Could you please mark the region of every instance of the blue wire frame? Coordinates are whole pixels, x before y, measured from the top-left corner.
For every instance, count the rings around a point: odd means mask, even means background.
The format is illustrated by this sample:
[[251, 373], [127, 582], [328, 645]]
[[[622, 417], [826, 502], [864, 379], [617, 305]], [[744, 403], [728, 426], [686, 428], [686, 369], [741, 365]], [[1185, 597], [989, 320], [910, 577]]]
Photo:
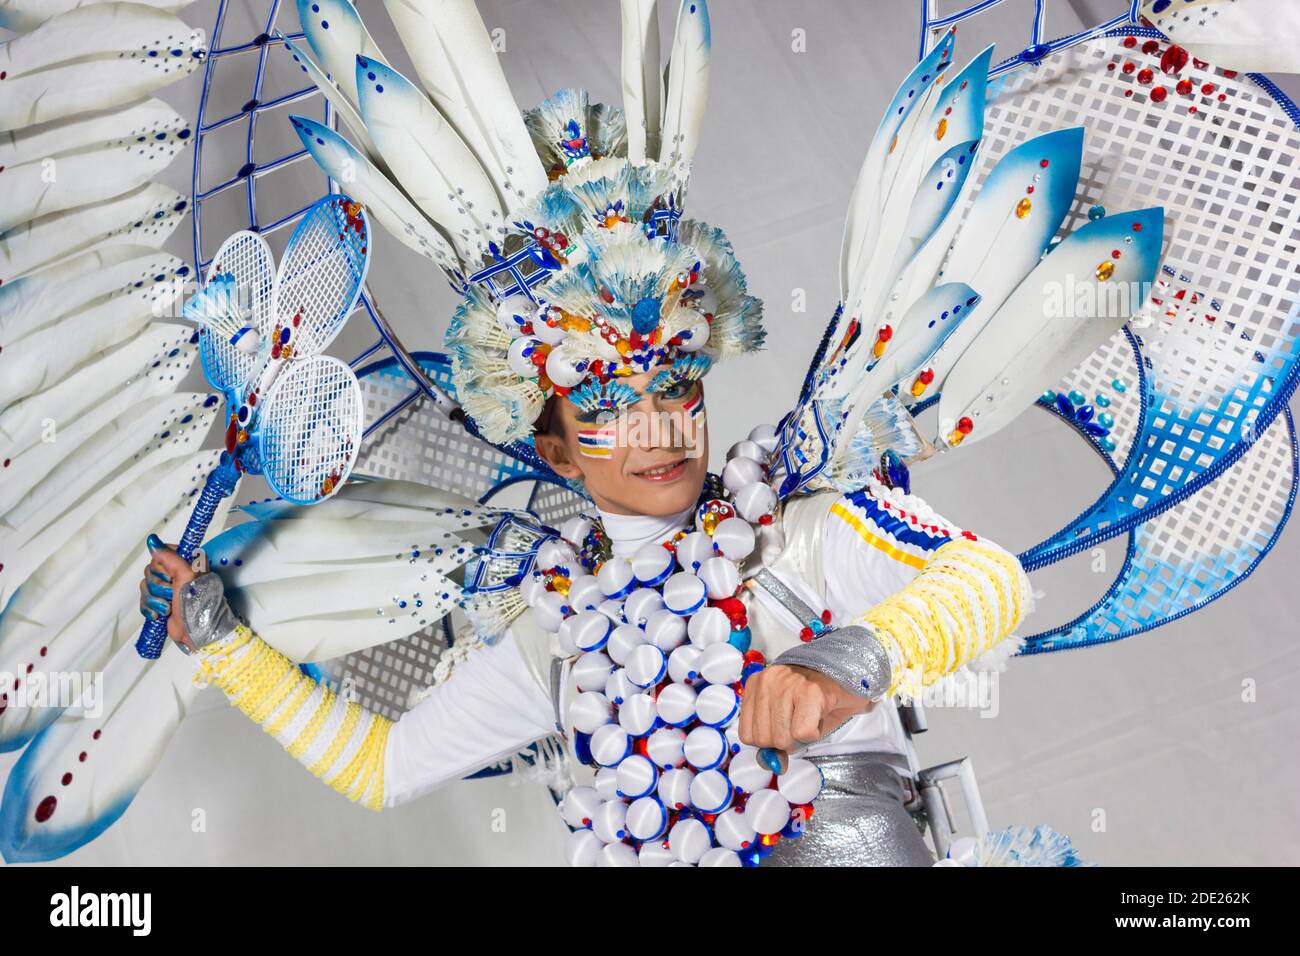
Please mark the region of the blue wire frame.
[[[1051, 639], [1085, 623], [1121, 589], [1136, 557], [1136, 531], [1140, 525], [1184, 501], [1234, 466], [1254, 443], [1244, 439], [1231, 446], [1226, 453], [1179, 489], [1090, 533], [1079, 535], [1064, 544], [1060, 540], [1117, 491], [1146, 447], [1150, 387], [1140, 340], [1125, 326], [1125, 333], [1134, 351], [1139, 382], [1139, 419], [1133, 441], [1122, 467], [1077, 422], [1067, 418], [1053, 407], [1041, 403], [1037, 406], [1055, 415], [1076, 431], [1107, 464], [1115, 478], [1096, 503], [1055, 535], [1018, 556], [1026, 568], [1031, 571], [1079, 553], [1119, 534], [1128, 534], [1125, 561], [1114, 581], [1099, 601], [1072, 621], [1027, 639], [1024, 654], [1088, 646], [1142, 633], [1190, 614], [1220, 597], [1246, 579], [1275, 545], [1292, 513], [1300, 481], [1300, 461], [1293, 421], [1288, 403], [1300, 380], [1300, 363], [1293, 361], [1273, 388], [1252, 423], [1255, 436], [1263, 435], [1279, 414], [1284, 415], [1291, 438], [1293, 479], [1284, 511], [1270, 539], [1242, 572], [1227, 584], [1187, 608], [1121, 633], [1050, 647]], [[1134, 35], [1170, 42], [1161, 32], [1138, 22], [1140, 0], [1131, 0], [1129, 11], [1090, 29], [1044, 44], [1045, 0], [1036, 0], [1030, 45], [1016, 55], [1000, 62], [990, 70], [990, 79], [1022, 66], [1038, 63], [1047, 55], [1100, 36]], [[997, 5], [1003, 0], [983, 0], [946, 17], [934, 16], [935, 0], [921, 0], [921, 33], [919, 59], [927, 53], [930, 30], [959, 22]], [[1246, 76], [1273, 99], [1293, 123], [1300, 127], [1300, 108], [1265, 75], [1251, 73]], [[916, 414], [933, 404], [939, 396], [932, 396], [915, 408]]]
[[[262, 32], [247, 42], [221, 46], [230, 0], [219, 0], [201, 87], [191, 180], [193, 257], [200, 276], [210, 262], [203, 253], [203, 204], [228, 190], [244, 186], [249, 230], [267, 236], [296, 223], [314, 203], [310, 203], [268, 224], [259, 223], [257, 204], [257, 183], [259, 178], [310, 156], [304, 149], [259, 165], [253, 158], [257, 123], [262, 113], [321, 95], [314, 84], [262, 103], [261, 96], [266, 75], [268, 51], [289, 41], [305, 39], [303, 31], [284, 34], [276, 28], [282, 0], [270, 1]], [[447, 411], [472, 436], [487, 443], [552, 480], [559, 480], [535, 451], [530, 442], [518, 441], [503, 445], [487, 442], [473, 421], [449, 403], [448, 395], [426, 376], [420, 366], [386, 324], [367, 287], [358, 301], [380, 338], [349, 363], [354, 368], [381, 351], [390, 352], [421, 392]], [[212, 120], [206, 115], [216, 64], [228, 58], [252, 54], [258, 58], [250, 97], [239, 112]], [[246, 117], [248, 123], [244, 164], [233, 177], [208, 189], [201, 189], [204, 138], [210, 133], [230, 126]], [[323, 96], [322, 124], [333, 127], [333, 108]], [[325, 194], [340, 193], [338, 185], [322, 173]], [[373, 430], [374, 425], [366, 430], [367, 437]]]

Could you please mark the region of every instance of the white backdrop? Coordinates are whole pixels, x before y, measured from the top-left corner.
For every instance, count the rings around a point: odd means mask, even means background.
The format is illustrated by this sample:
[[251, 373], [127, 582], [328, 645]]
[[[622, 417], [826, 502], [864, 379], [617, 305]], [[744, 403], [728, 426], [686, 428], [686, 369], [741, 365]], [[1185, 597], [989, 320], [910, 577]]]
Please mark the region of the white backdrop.
[[[1249, 582], [1191, 618], [1117, 645], [1015, 660], [1000, 682], [997, 714], [929, 709], [930, 731], [917, 739], [924, 764], [971, 755], [992, 825], [1047, 823], [1072, 836], [1083, 856], [1104, 864], [1291, 864], [1298, 858], [1300, 834], [1292, 809], [1300, 796], [1300, 775], [1290, 758], [1300, 726], [1300, 708], [1286, 689], [1300, 672], [1290, 601], [1300, 539], [1292, 530]], [[767, 352], [720, 368], [708, 380], [715, 455], [759, 420], [773, 421], [787, 408], [836, 299], [835, 267], [845, 205], [878, 114], [916, 56], [918, 3], [913, 0], [714, 0], [712, 98], [689, 198], [689, 214], [726, 228], [756, 294], [766, 300]], [[119, 823], [66, 861], [81, 864], [555, 864], [565, 832], [544, 789], [496, 780], [453, 784], [405, 807], [376, 814], [356, 807], [325, 788], [211, 689], [184, 723], [154, 776]], [[1065, 523], [1105, 487], [1109, 475], [1078, 438], [1043, 413], [1029, 412], [1004, 434], [915, 469], [914, 488], [948, 517], [1018, 551]], [[561, 85], [586, 85], [595, 100], [618, 103], [618, 17], [614, 0], [480, 0], [486, 24], [505, 31], [504, 66], [521, 106], [532, 105]], [[436, 348], [454, 298], [431, 266], [382, 236], [370, 278], [387, 314], [410, 347]], [[1024, 633], [1039, 631], [1092, 604], [1109, 579], [1082, 562], [1036, 575], [1040, 609]], [[1031, 0], [1012, 0], [959, 30], [959, 60], [998, 40], [998, 59], [1026, 44]], [[1048, 36], [1062, 36], [1120, 11], [1121, 0], [1051, 3]], [[358, 6], [385, 52], [400, 50], [379, 0], [360, 0]], [[188, 117], [195, 113], [199, 85], [194, 79], [166, 95]], [[332, 351], [349, 357], [370, 339], [358, 320]], [[210, 29], [216, 0], [199, 0], [182, 16]], [[169, 172], [174, 186], [188, 192], [188, 155]], [[241, 223], [209, 220], [215, 239]], [[189, 258], [189, 234], [174, 237], [174, 252]], [[1257, 682], [1257, 701], [1242, 702], [1245, 680]], [[195, 811], [202, 809], [206, 829], [194, 833]], [[14, 755], [0, 755], [0, 774], [13, 764]], [[661, 23], [667, 48], [672, 16]]]

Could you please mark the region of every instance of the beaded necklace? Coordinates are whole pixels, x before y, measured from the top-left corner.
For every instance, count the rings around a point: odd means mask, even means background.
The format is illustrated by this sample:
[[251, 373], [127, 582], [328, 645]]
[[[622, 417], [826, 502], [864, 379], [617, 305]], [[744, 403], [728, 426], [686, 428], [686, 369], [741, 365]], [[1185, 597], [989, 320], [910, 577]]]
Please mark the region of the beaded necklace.
[[[534, 570], [520, 582], [520, 592], [536, 623], [572, 657], [577, 691], [565, 715], [577, 759], [597, 768], [594, 786], [573, 787], [560, 804], [561, 815], [572, 829], [566, 855], [573, 865], [757, 865], [782, 838], [800, 837], [822, 786], [821, 771], [809, 761], [794, 758], [778, 778], [752, 746], [740, 743], [738, 717], [747, 679], [767, 665], [763, 654], [752, 648], [739, 566], [755, 549], [758, 529], [775, 521], [780, 505], [767, 482], [767, 462], [776, 442], [775, 430], [759, 428], [732, 449], [720, 479], [711, 475], [691, 523], [664, 542], [647, 544], [628, 557], [615, 556], [599, 519], [572, 517], [538, 548]], [[805, 622], [805, 641], [829, 625], [829, 612]]]

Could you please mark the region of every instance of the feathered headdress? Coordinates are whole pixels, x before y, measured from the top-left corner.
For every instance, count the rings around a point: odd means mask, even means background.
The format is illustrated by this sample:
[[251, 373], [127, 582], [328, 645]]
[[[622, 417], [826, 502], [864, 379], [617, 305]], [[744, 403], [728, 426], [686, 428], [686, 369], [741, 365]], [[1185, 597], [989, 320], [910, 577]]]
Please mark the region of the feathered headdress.
[[617, 409], [641, 397], [619, 379], [661, 367], [648, 388], [655, 390], [705, 374], [714, 362], [762, 345], [761, 302], [746, 292], [745, 277], [722, 230], [682, 217], [683, 200], [707, 98], [710, 51], [708, 11], [704, 0], [682, 0], [666, 76], [661, 75], [656, 0], [622, 0], [624, 109], [590, 103], [585, 90], [564, 88], [524, 114], [514, 104], [492, 43], [472, 0], [389, 6], [427, 94], [387, 65], [347, 0], [298, 0], [300, 17], [315, 59], [294, 47], [295, 56], [337, 106], [358, 147], [323, 125], [295, 116], [295, 127], [314, 158], [402, 242], [439, 265], [464, 296], [447, 332], [458, 398], [485, 438], [500, 444], [527, 437], [547, 398], [563, 394], [584, 410]]

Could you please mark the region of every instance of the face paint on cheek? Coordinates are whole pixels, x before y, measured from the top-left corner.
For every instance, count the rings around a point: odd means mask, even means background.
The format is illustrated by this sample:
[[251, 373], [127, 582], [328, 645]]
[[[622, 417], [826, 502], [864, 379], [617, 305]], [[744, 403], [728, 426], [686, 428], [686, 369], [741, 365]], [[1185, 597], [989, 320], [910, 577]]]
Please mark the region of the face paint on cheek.
[[683, 405], [683, 409], [686, 413], [689, 421], [697, 425], [703, 422], [705, 413], [705, 409], [702, 392], [698, 392], [695, 396], [690, 399]]
[[702, 452], [701, 432], [705, 422], [705, 408], [702, 391], [698, 393], [682, 405], [685, 415], [685, 434], [688, 457], [698, 457]]
[[611, 428], [607, 429], [599, 429], [579, 430], [577, 434], [579, 451], [586, 458], [606, 460], [610, 459], [616, 442], [617, 430]]

